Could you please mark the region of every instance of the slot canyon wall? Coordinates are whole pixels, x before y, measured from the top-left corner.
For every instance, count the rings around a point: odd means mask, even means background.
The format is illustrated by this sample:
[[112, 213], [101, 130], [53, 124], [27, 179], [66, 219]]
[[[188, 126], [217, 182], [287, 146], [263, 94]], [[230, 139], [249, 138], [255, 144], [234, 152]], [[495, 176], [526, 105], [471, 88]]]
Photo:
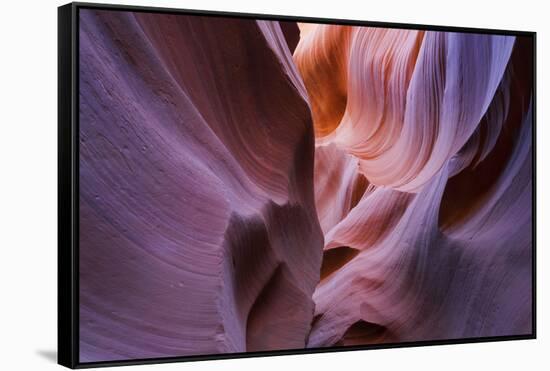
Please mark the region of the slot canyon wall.
[[79, 12], [79, 103], [80, 225], [79, 258], [80, 362], [88, 362], [432, 340], [528, 334], [532, 332], [532, 39], [527, 37], [309, 24], [216, 17], [83, 9]]

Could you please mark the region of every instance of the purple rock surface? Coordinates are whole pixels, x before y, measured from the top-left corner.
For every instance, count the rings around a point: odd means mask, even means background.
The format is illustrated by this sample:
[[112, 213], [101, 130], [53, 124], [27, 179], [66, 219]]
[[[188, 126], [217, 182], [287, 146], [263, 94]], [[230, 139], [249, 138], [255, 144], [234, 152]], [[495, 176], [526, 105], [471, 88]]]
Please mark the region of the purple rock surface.
[[532, 47], [531, 39], [519, 37], [308, 24], [213, 17], [80, 9], [80, 150], [80, 362], [87, 362], [412, 341], [530, 334], [532, 321]]

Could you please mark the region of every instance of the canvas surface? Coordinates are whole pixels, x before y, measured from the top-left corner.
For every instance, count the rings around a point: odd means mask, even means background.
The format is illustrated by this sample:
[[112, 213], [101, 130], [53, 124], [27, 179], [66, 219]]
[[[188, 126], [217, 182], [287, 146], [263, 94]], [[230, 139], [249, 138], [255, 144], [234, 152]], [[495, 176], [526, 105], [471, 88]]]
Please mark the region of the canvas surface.
[[79, 19], [79, 51], [80, 261], [79, 266], [80, 362], [89, 362], [151, 358], [518, 335], [532, 334], [532, 39], [528, 37], [301, 23], [124, 11], [81, 9]]

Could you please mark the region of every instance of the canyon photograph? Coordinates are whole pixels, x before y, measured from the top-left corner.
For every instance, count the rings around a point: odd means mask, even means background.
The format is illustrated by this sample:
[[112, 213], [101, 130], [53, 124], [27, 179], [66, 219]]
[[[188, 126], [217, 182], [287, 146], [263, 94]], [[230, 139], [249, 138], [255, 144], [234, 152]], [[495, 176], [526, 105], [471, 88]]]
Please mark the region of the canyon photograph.
[[381, 26], [369, 26], [140, 11], [80, 9], [78, 23], [79, 305], [79, 362], [93, 362], [377, 345], [529, 335], [533, 332], [533, 38], [521, 35]]

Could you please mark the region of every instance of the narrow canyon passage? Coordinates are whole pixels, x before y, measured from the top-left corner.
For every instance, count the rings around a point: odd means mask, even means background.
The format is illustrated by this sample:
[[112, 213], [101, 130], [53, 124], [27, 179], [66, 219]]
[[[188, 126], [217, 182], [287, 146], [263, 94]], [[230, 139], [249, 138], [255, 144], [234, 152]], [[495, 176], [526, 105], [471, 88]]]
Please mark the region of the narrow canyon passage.
[[80, 362], [181, 356], [523, 334], [531, 333], [532, 191], [532, 43], [529, 37], [296, 23], [220, 17], [82, 9], [79, 22], [80, 84]]

